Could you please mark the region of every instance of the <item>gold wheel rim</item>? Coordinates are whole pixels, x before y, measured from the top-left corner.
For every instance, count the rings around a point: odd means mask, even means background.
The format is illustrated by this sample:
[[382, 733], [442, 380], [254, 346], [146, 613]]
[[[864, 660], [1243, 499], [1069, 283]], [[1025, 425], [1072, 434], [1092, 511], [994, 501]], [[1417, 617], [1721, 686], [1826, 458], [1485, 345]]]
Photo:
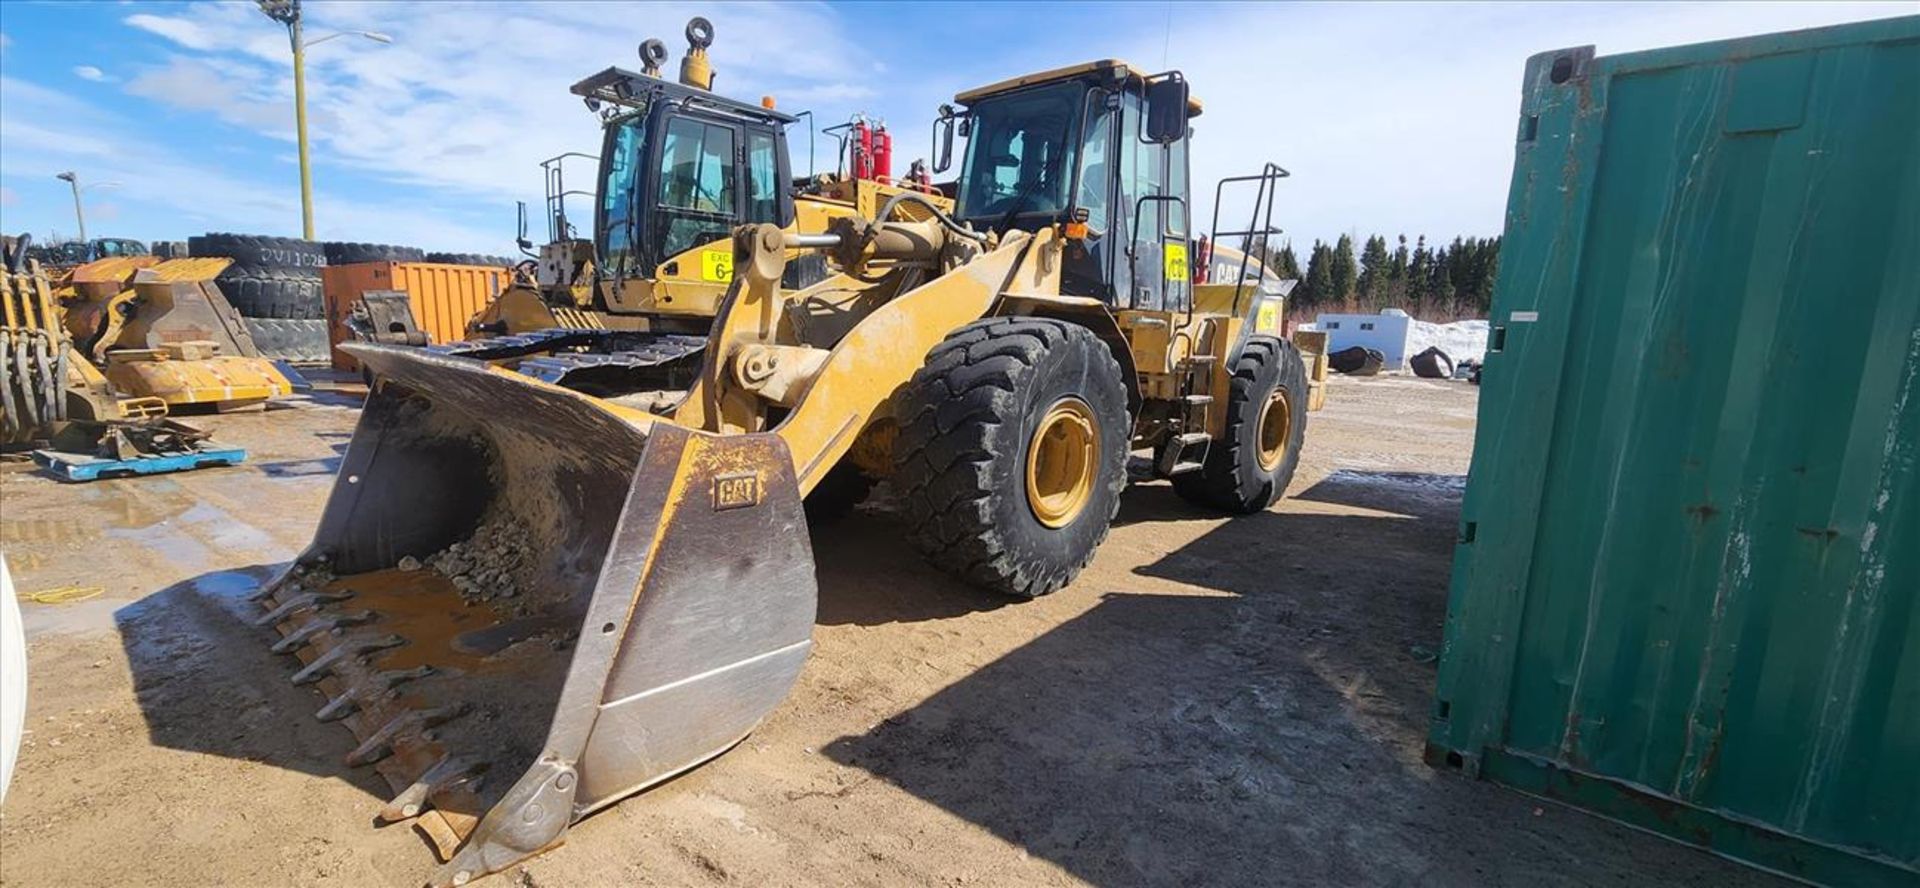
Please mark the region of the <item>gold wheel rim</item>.
[[1072, 522], [1092, 497], [1098, 453], [1097, 426], [1090, 407], [1078, 398], [1067, 397], [1051, 406], [1038, 424], [1030, 441], [1026, 461], [1026, 491], [1030, 507], [1036, 518], [1046, 527], [1059, 528]]
[[1258, 462], [1263, 470], [1270, 472], [1278, 467], [1287, 450], [1291, 436], [1292, 414], [1285, 388], [1276, 388], [1263, 405], [1259, 421]]

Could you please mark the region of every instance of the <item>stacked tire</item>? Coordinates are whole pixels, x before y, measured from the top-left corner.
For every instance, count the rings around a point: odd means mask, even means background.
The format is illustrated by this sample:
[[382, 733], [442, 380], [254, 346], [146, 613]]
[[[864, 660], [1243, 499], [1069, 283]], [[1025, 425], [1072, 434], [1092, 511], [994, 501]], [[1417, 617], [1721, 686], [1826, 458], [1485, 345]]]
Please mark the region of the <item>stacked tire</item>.
[[350, 242], [326, 242], [323, 246], [327, 266], [338, 266], [370, 262], [411, 262], [430, 261], [427, 254], [418, 248], [394, 245]]
[[510, 267], [516, 264], [515, 260], [500, 256], [479, 254], [434, 252], [426, 254], [425, 261], [433, 263], [478, 266], [501, 267]]
[[328, 262], [324, 244], [301, 239], [226, 233], [211, 233], [189, 239], [187, 250], [194, 257], [227, 257], [235, 261], [215, 280], [221, 292], [246, 321], [257, 346], [266, 357], [298, 363], [325, 363], [330, 359], [321, 273]]

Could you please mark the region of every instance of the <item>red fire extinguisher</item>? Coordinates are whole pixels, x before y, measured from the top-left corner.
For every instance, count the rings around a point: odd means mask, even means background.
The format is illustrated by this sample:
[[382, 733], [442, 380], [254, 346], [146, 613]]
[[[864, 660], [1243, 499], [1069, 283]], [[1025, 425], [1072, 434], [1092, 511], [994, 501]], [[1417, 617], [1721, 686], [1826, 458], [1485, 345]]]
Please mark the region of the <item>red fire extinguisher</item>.
[[874, 141], [873, 132], [868, 126], [863, 118], [855, 118], [849, 140], [851, 153], [850, 170], [853, 180], [871, 179], [874, 173]]
[[872, 133], [872, 178], [884, 182], [891, 181], [891, 157], [892, 141], [890, 133], [886, 130], [884, 122], [876, 125]]

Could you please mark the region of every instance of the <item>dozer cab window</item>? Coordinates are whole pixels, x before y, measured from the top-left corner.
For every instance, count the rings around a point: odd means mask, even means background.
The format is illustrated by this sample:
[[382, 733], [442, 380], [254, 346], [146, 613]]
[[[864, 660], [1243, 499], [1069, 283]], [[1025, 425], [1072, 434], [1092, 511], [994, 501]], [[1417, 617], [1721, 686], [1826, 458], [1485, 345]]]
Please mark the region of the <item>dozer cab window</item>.
[[660, 154], [658, 204], [663, 238], [654, 262], [662, 262], [699, 244], [724, 239], [739, 218], [736, 202], [734, 161], [737, 131], [733, 128], [686, 117], [677, 117], [667, 122]]
[[1069, 82], [988, 98], [970, 108], [975, 127], [969, 139], [961, 175], [962, 184], [957, 206], [959, 216], [988, 228], [1003, 229], [1016, 227], [1031, 230], [1056, 221], [1069, 204], [1068, 184], [1073, 168], [1070, 163], [1076, 147], [1084, 84]]

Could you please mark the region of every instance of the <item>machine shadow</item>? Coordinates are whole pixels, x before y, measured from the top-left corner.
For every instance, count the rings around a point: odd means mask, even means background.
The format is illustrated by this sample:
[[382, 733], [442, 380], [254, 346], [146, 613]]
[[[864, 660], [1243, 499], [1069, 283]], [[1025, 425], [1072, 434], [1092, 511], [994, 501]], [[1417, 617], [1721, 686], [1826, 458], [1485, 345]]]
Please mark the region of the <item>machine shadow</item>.
[[925, 562], [906, 540], [904, 527], [887, 512], [880, 508], [860, 512], [811, 531], [819, 593], [816, 623], [823, 625], [857, 624], [871, 626], [949, 618], [1008, 606], [1011, 601], [961, 582]]
[[383, 800], [390, 793], [372, 769], [348, 767], [343, 760], [356, 743], [344, 726], [319, 721], [312, 715], [325, 702], [312, 687], [292, 685], [290, 659], [269, 651], [278, 633], [252, 625], [250, 616], [262, 612], [248, 597], [279, 570], [282, 565], [259, 565], [236, 570], [212, 572], [159, 590], [114, 612], [114, 618], [128, 662], [136, 697], [153, 745], [252, 761], [318, 776], [339, 778]]
[[[1469, 783], [1437, 780], [1419, 763], [1435, 667], [1421, 651], [1438, 649], [1458, 492], [1449, 483], [1393, 483], [1334, 476], [1300, 495], [1317, 505], [1234, 519], [1136, 572], [1230, 594], [1138, 594], [1112, 589], [1091, 609], [862, 735], [842, 737], [824, 749], [835, 761], [870, 772], [1098, 885], [1415, 884], [1433, 880], [1436, 858], [1472, 856], [1434, 830], [1408, 829], [1409, 821], [1438, 816], [1485, 817], [1458, 799], [1486, 797]], [[1162, 484], [1132, 488], [1121, 510], [1133, 522], [1204, 516]], [[1362, 504], [1371, 514], [1331, 514], [1317, 503]], [[1481, 853], [1499, 856], [1491, 837]]]

